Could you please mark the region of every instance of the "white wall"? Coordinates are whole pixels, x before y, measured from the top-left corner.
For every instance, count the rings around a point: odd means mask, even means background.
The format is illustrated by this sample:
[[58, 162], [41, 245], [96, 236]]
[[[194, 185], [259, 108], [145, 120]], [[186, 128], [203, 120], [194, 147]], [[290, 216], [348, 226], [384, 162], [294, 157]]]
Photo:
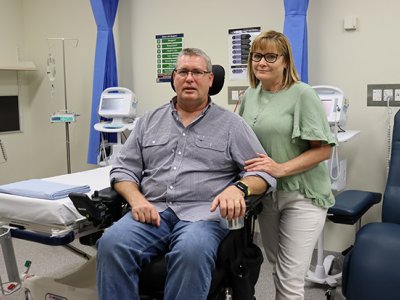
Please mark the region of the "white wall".
[[[21, 174], [28, 177], [31, 175], [30, 170], [30, 162], [32, 159], [30, 151], [31, 147], [31, 132], [29, 124], [29, 109], [27, 99], [27, 78], [25, 72], [19, 72], [7, 70], [0, 70], [0, 95], [19, 94], [19, 104], [21, 116], [20, 124], [23, 131], [22, 133], [8, 133], [0, 134], [0, 138], [2, 141], [6, 151], [8, 162], [0, 164], [0, 183], [9, 182], [21, 179]], [[24, 25], [22, 0], [2, 0], [0, 3], [0, 38], [1, 42], [0, 53], [0, 66], [16, 66], [18, 63], [18, 58], [25, 61], [26, 49], [23, 36], [23, 29]]]
[[1, 3], [0, 33], [0, 37], [7, 37], [6, 42], [2, 42], [2, 46], [0, 48], [0, 65], [10, 64], [10, 62], [17, 62], [17, 48], [22, 46], [23, 41], [22, 36], [23, 20], [21, 15], [22, 11], [22, 0], [2, 0]]
[[[156, 41], [155, 36], [159, 34], [184, 33], [184, 47], [200, 47], [208, 53], [213, 62], [228, 67], [228, 29], [259, 26], [266, 28], [283, 28], [283, 1], [252, 0], [244, 5], [242, 1], [235, 0], [231, 1], [224, 0], [220, 1], [207, 0], [190, 3], [178, 0], [164, 1], [151, 0], [147, 1], [139, 1], [121, 0], [119, 10], [121, 43], [120, 56], [127, 68], [120, 69], [121, 75], [121, 83], [133, 89], [139, 100], [139, 113], [155, 107], [170, 100], [173, 93], [169, 83], [156, 83]], [[221, 93], [214, 97], [214, 101], [223, 106], [227, 107], [227, 91], [225, 88]], [[229, 85], [247, 85], [247, 80], [242, 81], [225, 82]], [[248, 7], [248, 13], [241, 8]], [[250, 10], [250, 6], [256, 8]]]

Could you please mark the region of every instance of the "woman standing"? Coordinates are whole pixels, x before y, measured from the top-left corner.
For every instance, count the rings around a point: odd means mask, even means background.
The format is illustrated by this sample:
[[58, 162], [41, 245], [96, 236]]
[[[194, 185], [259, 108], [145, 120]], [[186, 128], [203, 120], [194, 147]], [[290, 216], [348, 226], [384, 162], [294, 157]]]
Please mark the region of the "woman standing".
[[275, 31], [267, 31], [257, 36], [252, 44], [248, 62], [248, 70], [250, 86], [245, 93], [239, 113], [253, 129], [269, 156], [261, 154], [257, 157], [246, 162], [246, 171], [264, 171], [277, 178], [277, 186], [270, 199], [265, 202], [263, 212], [258, 218], [264, 247], [268, 259], [273, 266], [273, 274], [276, 290], [276, 300], [297, 300], [304, 299], [304, 282], [306, 273], [309, 267], [314, 247], [324, 225], [327, 209], [334, 204], [334, 197], [331, 191], [331, 183], [326, 165], [323, 161], [330, 157], [332, 147], [337, 144], [331, 133], [327, 118], [318, 95], [310, 86], [300, 81], [294, 65], [290, 43], [283, 34]]

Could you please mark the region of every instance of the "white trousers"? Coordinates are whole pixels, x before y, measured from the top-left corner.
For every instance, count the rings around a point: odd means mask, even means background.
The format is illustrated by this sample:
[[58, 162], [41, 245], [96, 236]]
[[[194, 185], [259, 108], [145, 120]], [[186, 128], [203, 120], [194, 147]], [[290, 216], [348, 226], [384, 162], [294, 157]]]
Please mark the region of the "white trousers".
[[304, 300], [304, 288], [305, 276], [309, 268], [313, 251], [320, 234], [323, 229], [327, 213], [326, 209], [313, 205], [310, 199], [306, 198], [299, 192], [295, 192], [275, 191], [271, 196], [264, 200], [263, 211], [258, 217], [263, 244], [267, 257], [273, 268], [273, 275], [276, 291], [275, 300]]

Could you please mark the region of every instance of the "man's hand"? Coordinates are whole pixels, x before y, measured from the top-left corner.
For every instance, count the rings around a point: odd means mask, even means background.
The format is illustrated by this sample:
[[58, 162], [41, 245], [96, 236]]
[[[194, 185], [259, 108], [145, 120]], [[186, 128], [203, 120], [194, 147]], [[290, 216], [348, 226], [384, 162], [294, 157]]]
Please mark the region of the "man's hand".
[[216, 196], [211, 205], [210, 212], [214, 212], [219, 205], [220, 209], [220, 213], [221, 217], [229, 220], [238, 218], [239, 217], [244, 217], [246, 209], [246, 204], [244, 198], [243, 192], [236, 187], [232, 185], [226, 188], [226, 189]]
[[152, 224], [158, 227], [160, 226], [160, 216], [155, 206], [150, 203], [144, 196], [140, 191], [138, 186], [136, 183], [128, 181], [122, 181], [114, 184], [114, 189], [128, 202], [131, 207], [131, 213], [134, 220], [144, 223]]
[[160, 216], [157, 210], [154, 205], [153, 206], [150, 202], [143, 198], [138, 198], [133, 201], [133, 205], [131, 205], [131, 211], [133, 218], [137, 221], [144, 223], [149, 223], [154, 225], [158, 227], [160, 226]]

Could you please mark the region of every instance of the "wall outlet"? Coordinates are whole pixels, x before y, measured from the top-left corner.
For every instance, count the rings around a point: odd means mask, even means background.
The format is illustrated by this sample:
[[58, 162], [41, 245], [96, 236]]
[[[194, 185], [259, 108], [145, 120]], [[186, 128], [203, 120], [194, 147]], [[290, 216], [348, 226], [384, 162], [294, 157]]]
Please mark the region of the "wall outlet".
[[383, 92], [383, 101], [393, 101], [394, 97], [393, 98], [394, 90], [392, 89], [385, 89]]
[[367, 106], [388, 106], [387, 100], [390, 106], [400, 106], [400, 84], [367, 84]]
[[372, 94], [372, 100], [375, 101], [382, 101], [382, 90], [380, 89], [373, 89]]
[[400, 101], [400, 89], [395, 89], [395, 93], [394, 98], [395, 101]]

